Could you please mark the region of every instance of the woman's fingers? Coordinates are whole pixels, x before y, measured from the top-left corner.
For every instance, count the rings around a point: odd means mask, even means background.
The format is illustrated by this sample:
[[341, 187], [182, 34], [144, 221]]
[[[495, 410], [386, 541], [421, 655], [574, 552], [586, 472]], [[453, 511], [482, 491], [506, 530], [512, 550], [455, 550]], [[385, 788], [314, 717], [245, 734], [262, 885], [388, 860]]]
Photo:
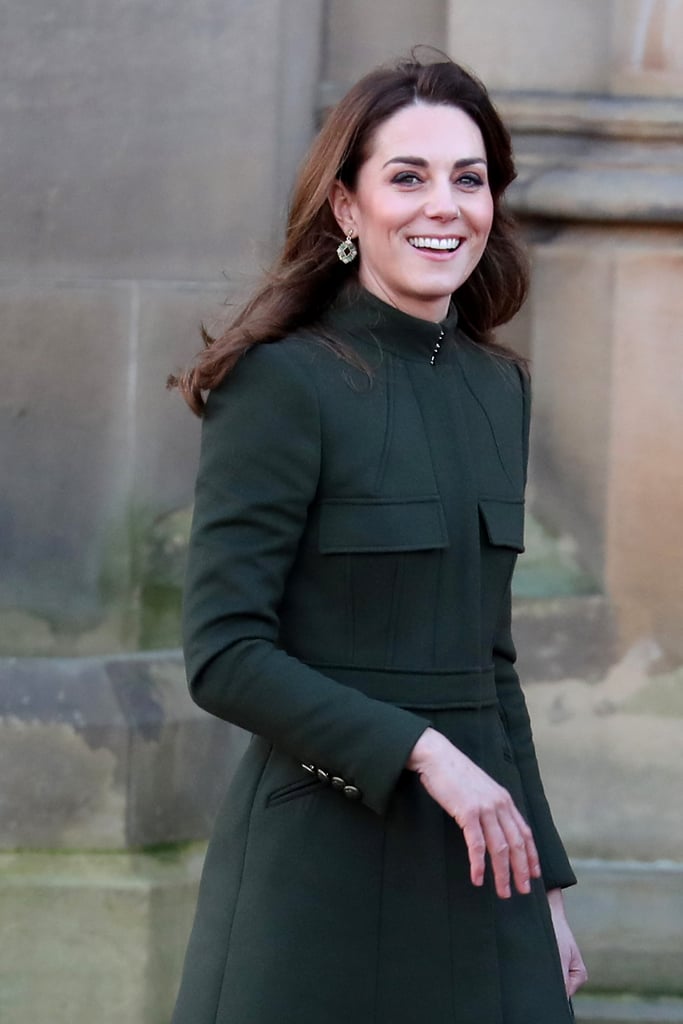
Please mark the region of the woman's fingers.
[[511, 895], [510, 884], [510, 877], [512, 862], [512, 848], [506, 833], [507, 821], [504, 826], [495, 811], [484, 815], [486, 842], [493, 872], [496, 891], [501, 898], [506, 898]]
[[484, 883], [485, 865], [485, 857], [487, 846], [478, 813], [473, 812], [461, 823], [455, 817], [456, 823], [460, 824], [467, 847], [470, 866], [470, 876], [472, 883], [476, 886], [480, 886]]
[[540, 876], [538, 856], [531, 831], [506, 792], [502, 791], [505, 795], [499, 802], [499, 806], [481, 811], [473, 810], [461, 821], [456, 820], [461, 825], [469, 856], [471, 880], [476, 886], [483, 883], [485, 867], [485, 853], [489, 854], [497, 894], [502, 898], [511, 896], [511, 875], [518, 892], [525, 894], [530, 892], [530, 878]]
[[[515, 822], [517, 839], [517, 848], [515, 852], [520, 866], [527, 879], [541, 877], [541, 871], [540, 860], [531, 829], [513, 802], [511, 813]], [[519, 891], [529, 892], [528, 888]], [[513, 863], [513, 875], [515, 865]]]
[[488, 852], [493, 871], [496, 891], [500, 897], [510, 896], [512, 880], [520, 893], [529, 893], [531, 877], [540, 877], [540, 864], [531, 831], [507, 791], [436, 730], [428, 727], [418, 741], [407, 760], [407, 767], [418, 773], [422, 784], [433, 798], [461, 827], [467, 847], [472, 883], [479, 886], [483, 884]]
[[578, 947], [575, 944], [572, 948], [570, 961], [566, 979], [566, 987], [570, 999], [588, 979], [587, 971]]

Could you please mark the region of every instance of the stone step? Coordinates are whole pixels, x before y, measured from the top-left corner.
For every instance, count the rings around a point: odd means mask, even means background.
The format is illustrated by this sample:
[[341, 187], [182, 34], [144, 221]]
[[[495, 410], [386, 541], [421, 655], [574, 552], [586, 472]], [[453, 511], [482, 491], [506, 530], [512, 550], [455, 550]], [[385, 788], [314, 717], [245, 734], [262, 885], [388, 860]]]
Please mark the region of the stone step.
[[683, 1024], [683, 999], [667, 997], [647, 999], [631, 995], [612, 995], [608, 996], [586, 995], [577, 995], [574, 1000], [574, 1005], [577, 1024]]

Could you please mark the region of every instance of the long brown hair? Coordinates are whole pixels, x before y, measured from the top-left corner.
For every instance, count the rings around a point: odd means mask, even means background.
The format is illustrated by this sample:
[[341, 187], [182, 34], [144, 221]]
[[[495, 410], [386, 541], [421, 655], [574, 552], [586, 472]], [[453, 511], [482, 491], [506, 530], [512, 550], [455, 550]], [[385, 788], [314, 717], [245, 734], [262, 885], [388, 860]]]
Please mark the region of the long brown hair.
[[510, 138], [481, 81], [448, 58], [424, 64], [413, 55], [391, 67], [378, 68], [358, 81], [330, 113], [304, 161], [296, 181], [282, 251], [250, 300], [221, 334], [213, 339], [203, 330], [206, 348], [180, 377], [169, 377], [169, 387], [177, 386], [194, 412], [201, 416], [204, 406], [202, 391], [215, 389], [243, 354], [256, 343], [276, 341], [292, 331], [314, 325], [346, 284], [357, 279], [357, 262], [345, 267], [335, 255], [341, 234], [328, 200], [335, 179], [354, 190], [359, 169], [369, 154], [373, 137], [379, 126], [403, 107], [419, 102], [460, 107], [479, 127], [485, 145], [494, 210], [492, 227], [484, 254], [472, 274], [458, 289], [456, 302], [461, 327], [476, 343], [495, 348], [492, 329], [510, 319], [522, 305], [528, 288], [527, 260], [518, 242], [512, 218], [501, 203], [504, 191], [516, 176]]

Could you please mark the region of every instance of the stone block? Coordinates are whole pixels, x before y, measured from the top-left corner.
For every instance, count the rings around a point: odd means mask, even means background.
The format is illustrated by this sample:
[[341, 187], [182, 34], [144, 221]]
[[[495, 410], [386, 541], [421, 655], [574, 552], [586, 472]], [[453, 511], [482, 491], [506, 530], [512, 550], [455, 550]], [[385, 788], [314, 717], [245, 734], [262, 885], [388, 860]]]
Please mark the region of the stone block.
[[616, 633], [611, 609], [602, 594], [577, 596], [552, 596], [540, 598], [518, 598], [513, 601], [513, 623], [515, 643], [518, 653], [517, 667], [523, 683], [562, 681], [568, 678], [593, 683], [603, 678], [616, 658]]
[[0, 1018], [4, 1024], [25, 1024], [29, 1021], [48, 1021], [52, 1024], [84, 1024], [95, 1019], [102, 1024], [164, 1024], [170, 1017], [191, 922], [203, 850], [190, 849], [154, 855], [70, 854], [0, 854]]
[[498, 0], [449, 0], [448, 50], [453, 58], [473, 68], [489, 88], [500, 90], [525, 90], [595, 92], [604, 90], [607, 83], [611, 5], [590, 0], [575, 0], [570, 4], [540, 0], [524, 0], [513, 5], [503, 4]]
[[577, 995], [573, 1001], [577, 1024], [683, 1024], [683, 1000], [673, 997], [663, 997], [645, 998], [626, 993], [608, 996]]
[[[97, 614], [101, 597], [102, 552], [109, 542], [116, 523], [124, 519], [129, 485], [131, 435], [128, 408], [130, 297], [127, 287], [87, 287], [5, 284], [0, 287], [0, 316], [6, 341], [0, 353], [0, 372], [13, 386], [4, 388], [0, 403], [3, 487], [0, 503], [0, 560], [4, 566], [0, 583], [0, 606], [44, 613], [66, 625]], [[12, 654], [12, 635], [0, 637], [0, 650]], [[125, 576], [125, 564], [116, 569]], [[111, 585], [121, 586], [120, 578]]]
[[126, 767], [128, 740], [124, 717], [108, 684], [105, 665], [95, 660], [57, 663], [54, 659], [17, 659], [0, 663], [0, 774], [4, 782], [0, 796], [0, 849], [69, 847], [116, 848], [125, 845], [126, 821]]
[[632, 648], [596, 681], [579, 677], [530, 684], [525, 692], [533, 724], [535, 741], [547, 793], [562, 836], [574, 856], [615, 860], [631, 859], [641, 861], [669, 860], [683, 863], [683, 821], [677, 796], [683, 787], [682, 671], [664, 672], [658, 666], [660, 651], [655, 644], [645, 642]]
[[[567, 911], [589, 972], [591, 990], [598, 992], [622, 992], [666, 996], [680, 994], [681, 978], [680, 968], [683, 957], [683, 864], [622, 862], [578, 861], [575, 865], [579, 886], [566, 892]], [[671, 1016], [652, 1016], [653, 1021], [669, 1021]], [[633, 1016], [633, 1021], [649, 1019]]]
[[0, 662], [0, 771], [4, 780], [0, 801], [0, 849], [126, 849], [206, 838], [235, 764], [248, 741], [245, 733], [201, 711], [189, 699], [179, 652], [99, 658], [6, 659]]
[[683, 548], [680, 525], [683, 520], [683, 380], [683, 255], [679, 250], [654, 249], [621, 251], [616, 269], [614, 307], [614, 391], [611, 410], [610, 481], [608, 512], [609, 541], [607, 563], [608, 588], [619, 612], [620, 626], [625, 642], [632, 642], [640, 636], [654, 635], [665, 648], [679, 658], [683, 658]]
[[129, 739], [126, 835], [128, 848], [195, 840], [209, 835], [217, 808], [248, 739], [247, 734], [209, 715], [192, 703], [187, 692], [184, 670], [179, 658], [156, 656], [152, 658], [113, 662], [108, 665], [113, 687], [127, 722]]
[[222, 270], [252, 269], [268, 253], [298, 158], [312, 131], [321, 11], [316, 0], [289, 0], [285, 3], [202, 0], [191, 5], [150, 0], [116, 6], [88, 0], [64, 0], [58, 13], [45, 3], [13, 5], [5, 12], [0, 50], [0, 116], [3, 122], [1, 187], [6, 215], [0, 252], [0, 275], [35, 272], [64, 276], [217, 280]]
[[407, 0], [392, 0], [392, 4], [380, 3], [367, 4], [361, 0], [330, 0], [328, 5], [327, 50], [324, 76], [328, 81], [340, 84], [342, 92], [357, 79], [376, 66], [407, 55], [415, 44], [425, 44], [446, 49], [446, 18], [443, 0], [424, 0], [419, 5]]
[[657, 96], [680, 96], [683, 92], [683, 9], [680, 4], [657, 0], [620, 0], [612, 3], [611, 90], [618, 93]]
[[558, 533], [568, 532], [578, 540], [578, 556], [598, 580], [602, 581], [605, 543], [612, 369], [612, 295], [614, 268], [610, 254], [591, 245], [595, 240], [589, 230], [569, 229], [533, 246], [534, 283], [531, 304], [533, 377], [532, 472], [535, 483], [533, 506], [542, 522]]
[[213, 289], [199, 286], [167, 285], [149, 283], [136, 287], [137, 321], [135, 365], [136, 389], [134, 416], [136, 442], [133, 486], [134, 500], [141, 510], [147, 509], [152, 518], [191, 502], [199, 447], [200, 421], [193, 416], [178, 392], [169, 392], [165, 386], [168, 375], [184, 369], [202, 348], [200, 326], [203, 321], [210, 326], [228, 313], [225, 303], [227, 293], [236, 290], [233, 284]]

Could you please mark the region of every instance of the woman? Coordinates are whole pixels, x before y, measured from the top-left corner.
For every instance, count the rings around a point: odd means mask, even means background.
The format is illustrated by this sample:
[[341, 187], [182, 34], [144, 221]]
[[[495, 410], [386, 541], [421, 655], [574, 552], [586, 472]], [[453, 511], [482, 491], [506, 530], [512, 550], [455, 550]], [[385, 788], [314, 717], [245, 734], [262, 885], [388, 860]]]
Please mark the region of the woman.
[[493, 343], [491, 329], [514, 314], [525, 296], [526, 269], [500, 199], [514, 175], [509, 138], [481, 84], [449, 60], [425, 65], [412, 60], [364, 77], [332, 112], [304, 164], [295, 191], [283, 252], [273, 272], [245, 310], [178, 383], [192, 407], [205, 415], [184, 612], [186, 662], [192, 695], [203, 708], [254, 733], [220, 812], [210, 843], [174, 1023], [189, 1024], [560, 1024], [572, 1019], [569, 997], [586, 976], [562, 907], [561, 889], [575, 881], [544, 797], [510, 635], [510, 582], [517, 551], [523, 550], [523, 502], [528, 440], [529, 387], [522, 362]]

